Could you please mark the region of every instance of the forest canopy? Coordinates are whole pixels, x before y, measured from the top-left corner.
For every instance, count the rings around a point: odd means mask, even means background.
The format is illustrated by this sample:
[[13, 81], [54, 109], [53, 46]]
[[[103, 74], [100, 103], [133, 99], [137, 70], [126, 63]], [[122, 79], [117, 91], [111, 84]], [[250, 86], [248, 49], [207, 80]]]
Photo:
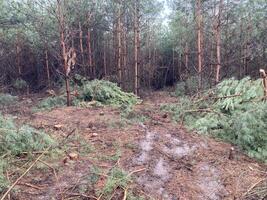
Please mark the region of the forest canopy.
[[90, 79], [103, 78], [116, 82], [126, 90], [138, 93], [139, 88], [159, 88], [187, 78], [192, 75], [198, 75], [201, 79], [212, 85], [225, 78], [234, 77], [241, 78], [248, 76], [257, 77], [259, 69], [266, 67], [266, 35], [267, 31], [266, 0], [239, 1], [229, 0], [200, 0], [194, 1], [172, 0], [164, 1], [140, 0], [136, 1], [126, 0], [101, 0], [97, 1], [79, 0], [49, 0], [45, 1], [35, 0], [0, 0], [0, 51], [1, 85], [11, 86], [17, 81], [23, 80], [32, 90], [38, 90], [49, 87], [67, 77], [72, 78], [76, 73], [85, 76]]

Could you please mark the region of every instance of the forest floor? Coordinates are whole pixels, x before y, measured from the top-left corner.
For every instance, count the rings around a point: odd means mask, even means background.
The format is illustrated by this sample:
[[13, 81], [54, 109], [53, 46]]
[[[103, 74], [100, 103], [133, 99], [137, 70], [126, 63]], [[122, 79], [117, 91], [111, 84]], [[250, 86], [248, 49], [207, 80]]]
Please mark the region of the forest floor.
[[[266, 178], [266, 165], [248, 157], [236, 148], [232, 150], [232, 145], [209, 137], [188, 131], [181, 125], [173, 122], [168, 114], [160, 111], [160, 105], [178, 101], [178, 99], [170, 96], [167, 92], [154, 92], [144, 98], [142, 103], [136, 106], [131, 120], [122, 119], [119, 109], [107, 107], [99, 107], [85, 108], [69, 107], [59, 108], [44, 112], [32, 113], [31, 108], [37, 100], [35, 96], [24, 98], [17, 104], [2, 112], [16, 116], [16, 121], [20, 124], [28, 123], [39, 129], [43, 129], [58, 141], [58, 147], [45, 156], [16, 186], [14, 199], [32, 200], [69, 199], [113, 199], [126, 200], [137, 199], [192, 200], [249, 199], [248, 194]], [[128, 173], [124, 179], [132, 177], [126, 186], [115, 182], [120, 181], [109, 172], [115, 169], [120, 169]], [[23, 167], [18, 166], [18, 173], [23, 173]]]

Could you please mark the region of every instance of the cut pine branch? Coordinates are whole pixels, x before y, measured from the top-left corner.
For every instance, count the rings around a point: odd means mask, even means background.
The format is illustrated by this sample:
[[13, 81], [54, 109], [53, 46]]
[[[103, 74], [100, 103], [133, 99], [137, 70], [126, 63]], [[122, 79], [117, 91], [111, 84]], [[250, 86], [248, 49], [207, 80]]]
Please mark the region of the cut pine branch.
[[38, 158], [34, 161], [22, 175], [12, 184], [2, 197], [1, 200], [4, 200], [11, 191], [18, 183], [28, 172], [32, 169], [35, 165], [44, 155], [51, 147], [48, 147]]

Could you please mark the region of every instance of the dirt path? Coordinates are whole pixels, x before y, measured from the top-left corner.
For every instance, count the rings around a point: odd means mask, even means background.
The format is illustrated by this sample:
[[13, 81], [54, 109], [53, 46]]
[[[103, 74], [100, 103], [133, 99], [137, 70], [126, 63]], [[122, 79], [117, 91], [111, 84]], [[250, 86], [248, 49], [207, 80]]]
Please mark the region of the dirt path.
[[[146, 118], [145, 122], [137, 121], [127, 124], [120, 116], [118, 110], [110, 108], [64, 108], [56, 109], [50, 112], [36, 113], [28, 121], [37, 128], [43, 128], [60, 141], [64, 141], [61, 148], [64, 153], [54, 157], [47, 157], [47, 162], [57, 171], [57, 178], [54, 177], [53, 171], [46, 168], [42, 169], [43, 165], [39, 166], [39, 170], [34, 170], [25, 178], [24, 183], [39, 186], [38, 190], [25, 185], [20, 185], [19, 199], [82, 199], [91, 199], [101, 196], [101, 192], [107, 181], [107, 176], [96, 175], [94, 170], [101, 174], [107, 174], [112, 168], [117, 167], [129, 172], [139, 169], [146, 169], [133, 175], [134, 181], [131, 185], [133, 193], [138, 196], [142, 196], [146, 199], [179, 200], [222, 200], [245, 199], [244, 195], [250, 190], [253, 185], [266, 176], [266, 166], [249, 158], [236, 149], [233, 153], [233, 158], [229, 158], [232, 146], [226, 143], [217, 141], [208, 137], [194, 133], [189, 133], [178, 125], [173, 123], [168, 115], [160, 112], [159, 108], [162, 103], [177, 101], [163, 93], [156, 93], [145, 99], [143, 103], [136, 107], [135, 118]], [[111, 199], [123, 199], [123, 190], [117, 188]], [[78, 160], [66, 160], [68, 153], [76, 152], [79, 156]]]

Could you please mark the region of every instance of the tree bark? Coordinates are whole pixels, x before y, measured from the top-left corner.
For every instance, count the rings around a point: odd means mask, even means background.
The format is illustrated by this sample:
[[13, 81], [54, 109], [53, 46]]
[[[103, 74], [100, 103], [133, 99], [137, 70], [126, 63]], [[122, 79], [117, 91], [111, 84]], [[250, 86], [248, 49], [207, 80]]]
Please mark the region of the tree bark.
[[92, 77], [93, 75], [93, 65], [92, 54], [91, 39], [91, 31], [92, 30], [88, 29], [87, 36], [87, 42], [88, 58], [88, 67], [89, 65], [88, 75], [92, 78], [94, 77]]
[[122, 86], [122, 33], [121, 16], [121, 2], [119, 2], [118, 19], [118, 27], [117, 25], [118, 29], [117, 28], [118, 35], [117, 33], [118, 41], [118, 60], [117, 64], [118, 72], [118, 83], [121, 88]]
[[135, 1], [134, 12], [134, 77], [134, 92], [137, 96], [139, 93], [139, 65], [140, 47], [140, 35], [139, 18], [139, 0], [137, 0]]
[[68, 60], [67, 49], [65, 41], [65, 31], [64, 16], [62, 12], [62, 9], [61, 0], [57, 0], [58, 16], [59, 22], [60, 38], [61, 48], [63, 63], [63, 68], [65, 77], [65, 81], [67, 98], [67, 106], [71, 106], [70, 89], [70, 84], [69, 79], [70, 67], [68, 64]]
[[216, 75], [216, 84], [219, 83], [220, 79], [220, 71], [222, 66], [221, 63], [221, 17], [223, 4], [223, 0], [220, 0], [218, 11], [217, 17], [216, 28], [216, 50], [217, 58]]
[[203, 23], [202, 8], [201, 10], [202, 4], [201, 0], [197, 0], [197, 6], [196, 4], [197, 14], [197, 34], [198, 58], [198, 75], [199, 89], [202, 88], [202, 80], [203, 56]]
[[83, 40], [83, 33], [82, 29], [81, 22], [79, 22], [79, 40], [80, 46], [81, 60], [83, 70], [86, 75], [86, 71], [84, 59], [84, 55]]
[[20, 77], [22, 73], [21, 69], [21, 65], [20, 58], [21, 51], [20, 42], [19, 35], [17, 32], [16, 50], [16, 61], [18, 72], [19, 77]]
[[151, 30], [149, 30], [148, 35], [148, 86], [150, 90], [151, 86], [151, 80], [152, 64], [152, 58], [151, 47], [152, 49], [151, 44]]
[[185, 66], [187, 72], [189, 68], [189, 51], [188, 42], [186, 42], [185, 47]]
[[104, 71], [104, 77], [108, 76], [107, 75], [107, 53], [106, 50], [107, 52], [107, 47], [108, 45], [106, 43], [106, 39], [105, 37], [104, 42], [103, 57]]
[[49, 62], [48, 55], [48, 51], [46, 48], [45, 52], [45, 56], [46, 70], [48, 85], [49, 89], [51, 89], [51, 81], [50, 77]]

